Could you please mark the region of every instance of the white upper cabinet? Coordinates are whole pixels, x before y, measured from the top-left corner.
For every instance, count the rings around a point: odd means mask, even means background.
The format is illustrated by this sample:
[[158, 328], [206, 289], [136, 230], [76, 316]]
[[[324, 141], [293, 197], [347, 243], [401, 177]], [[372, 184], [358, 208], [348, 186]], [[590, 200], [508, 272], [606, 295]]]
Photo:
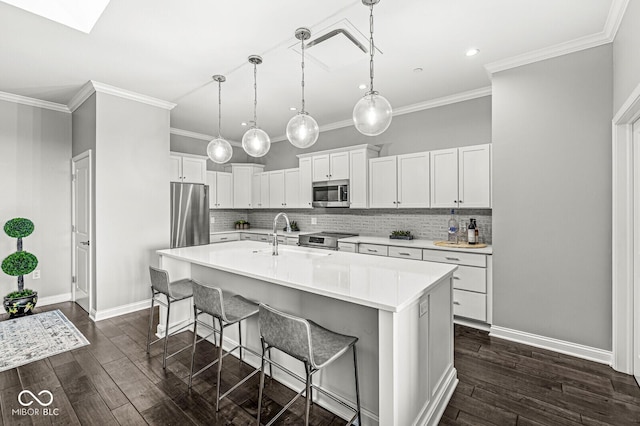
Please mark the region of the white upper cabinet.
[[349, 154], [349, 151], [339, 152], [312, 156], [313, 181], [316, 182], [320, 181], [341, 180], [349, 179]]
[[300, 191], [299, 208], [312, 208], [312, 171], [311, 158], [307, 157], [308, 158], [301, 158], [299, 161], [299, 183]]
[[252, 193], [251, 198], [251, 203], [254, 208], [262, 208], [261, 197], [261, 191], [262, 187], [261, 183], [261, 174], [259, 173], [252, 176], [252, 182], [251, 189]]
[[206, 180], [209, 187], [209, 205], [211, 209], [229, 209], [233, 207], [232, 185], [233, 179], [231, 173], [224, 172], [206, 171]]
[[253, 176], [263, 170], [264, 166], [255, 164], [231, 164], [230, 167], [233, 177], [233, 207], [245, 209], [254, 208], [253, 199], [254, 191], [252, 190], [253, 182]]
[[285, 190], [284, 186], [285, 182], [284, 177], [284, 170], [279, 170], [275, 171], [268, 172], [269, 178], [269, 208], [277, 208], [279, 209], [284, 208], [285, 200]]
[[198, 183], [205, 184], [207, 180], [206, 157], [195, 156], [187, 154], [170, 153], [170, 181], [174, 182], [191, 183]]
[[270, 183], [269, 172], [263, 172], [259, 174], [260, 178], [260, 199], [259, 208], [269, 208], [270, 204], [269, 199], [270, 187]]
[[369, 208], [369, 159], [378, 155], [378, 152], [367, 148], [349, 151], [349, 195], [350, 208]]
[[300, 208], [300, 173], [298, 168], [294, 169], [288, 169], [284, 170], [284, 183], [285, 191], [284, 208]]
[[429, 207], [429, 152], [374, 158], [369, 161], [370, 171], [370, 207], [375, 208], [424, 208]]
[[473, 146], [435, 151], [431, 151], [431, 207], [436, 208], [491, 208], [491, 144]]

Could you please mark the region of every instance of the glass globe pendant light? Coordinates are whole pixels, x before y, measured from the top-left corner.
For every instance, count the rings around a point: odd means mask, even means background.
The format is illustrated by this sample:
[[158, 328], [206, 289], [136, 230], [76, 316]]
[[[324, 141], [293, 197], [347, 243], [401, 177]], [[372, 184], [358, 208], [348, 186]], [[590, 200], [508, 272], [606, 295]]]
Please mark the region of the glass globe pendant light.
[[214, 162], [220, 164], [226, 163], [231, 159], [233, 152], [230, 143], [221, 136], [221, 83], [226, 81], [225, 77], [221, 75], [215, 75], [211, 78], [218, 83], [218, 136], [211, 141], [209, 143], [207, 147], [207, 156]]
[[317, 141], [319, 134], [319, 128], [316, 120], [305, 111], [304, 88], [304, 50], [305, 48], [304, 41], [310, 38], [310, 30], [306, 28], [298, 28], [295, 33], [295, 37], [301, 41], [302, 60], [301, 64], [302, 72], [302, 78], [301, 82], [302, 92], [302, 109], [288, 122], [286, 130], [286, 135], [291, 144], [299, 148], [307, 148], [311, 146]]
[[375, 48], [373, 38], [373, 6], [381, 0], [362, 0], [362, 3], [370, 8], [370, 90], [356, 104], [353, 111], [353, 119], [356, 129], [361, 133], [367, 136], [376, 136], [384, 132], [389, 126], [392, 120], [392, 108], [389, 102], [374, 89], [374, 50]]
[[262, 157], [269, 151], [271, 143], [270, 139], [267, 133], [258, 127], [257, 120], [257, 65], [262, 64], [262, 58], [257, 55], [251, 55], [248, 59], [249, 63], [253, 64], [254, 68], [254, 119], [251, 128], [246, 131], [242, 139], [242, 144], [243, 148], [247, 154], [253, 157]]

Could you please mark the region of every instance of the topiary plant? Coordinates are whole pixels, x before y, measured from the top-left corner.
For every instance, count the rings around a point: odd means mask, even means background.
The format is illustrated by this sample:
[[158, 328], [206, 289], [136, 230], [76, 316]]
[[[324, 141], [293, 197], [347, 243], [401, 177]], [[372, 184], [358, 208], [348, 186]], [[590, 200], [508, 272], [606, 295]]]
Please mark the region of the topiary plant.
[[38, 264], [38, 260], [36, 256], [28, 252], [22, 250], [22, 238], [29, 236], [34, 230], [34, 225], [31, 220], [24, 218], [15, 218], [6, 222], [4, 226], [5, 233], [9, 236], [17, 239], [17, 251], [11, 254], [3, 260], [1, 267], [2, 271], [9, 275], [18, 277], [18, 292], [24, 292], [24, 276], [34, 271]]

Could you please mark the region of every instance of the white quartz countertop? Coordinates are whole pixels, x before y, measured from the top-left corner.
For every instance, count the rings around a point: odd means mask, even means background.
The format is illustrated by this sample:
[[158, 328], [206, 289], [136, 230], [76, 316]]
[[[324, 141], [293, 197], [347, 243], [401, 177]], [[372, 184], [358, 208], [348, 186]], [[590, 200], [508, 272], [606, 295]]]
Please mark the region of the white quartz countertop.
[[457, 248], [436, 246], [434, 240], [419, 239], [407, 240], [391, 239], [387, 237], [358, 236], [341, 239], [337, 241], [344, 243], [353, 243], [378, 244], [383, 245], [416, 248], [450, 251], [464, 252], [482, 254], [492, 254], [492, 246], [489, 245], [483, 248]]
[[[249, 229], [233, 229], [221, 231], [210, 232], [210, 235], [219, 235], [233, 233], [238, 233], [261, 234], [261, 235], [274, 233], [272, 229], [258, 228], [251, 228]], [[277, 232], [279, 236], [293, 237], [297, 237], [302, 234], [308, 234], [314, 231], [306, 231], [308, 232], [299, 231], [287, 232], [283, 231], [284, 226], [279, 224], [278, 230]]]
[[273, 283], [292, 288], [386, 311], [399, 312], [417, 300], [434, 285], [457, 269], [457, 265], [375, 256], [365, 256], [360, 254], [300, 247], [279, 245], [279, 256], [272, 256], [272, 247], [260, 242], [246, 241], [237, 241], [221, 244], [215, 244], [160, 250], [156, 251], [160, 255]]

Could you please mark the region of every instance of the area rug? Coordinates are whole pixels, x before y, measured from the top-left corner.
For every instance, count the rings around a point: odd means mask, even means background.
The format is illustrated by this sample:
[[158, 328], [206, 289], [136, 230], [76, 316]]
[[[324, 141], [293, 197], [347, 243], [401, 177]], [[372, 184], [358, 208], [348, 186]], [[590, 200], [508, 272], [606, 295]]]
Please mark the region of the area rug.
[[0, 372], [54, 355], [90, 344], [83, 334], [72, 324], [60, 310], [54, 310], [0, 322]]

